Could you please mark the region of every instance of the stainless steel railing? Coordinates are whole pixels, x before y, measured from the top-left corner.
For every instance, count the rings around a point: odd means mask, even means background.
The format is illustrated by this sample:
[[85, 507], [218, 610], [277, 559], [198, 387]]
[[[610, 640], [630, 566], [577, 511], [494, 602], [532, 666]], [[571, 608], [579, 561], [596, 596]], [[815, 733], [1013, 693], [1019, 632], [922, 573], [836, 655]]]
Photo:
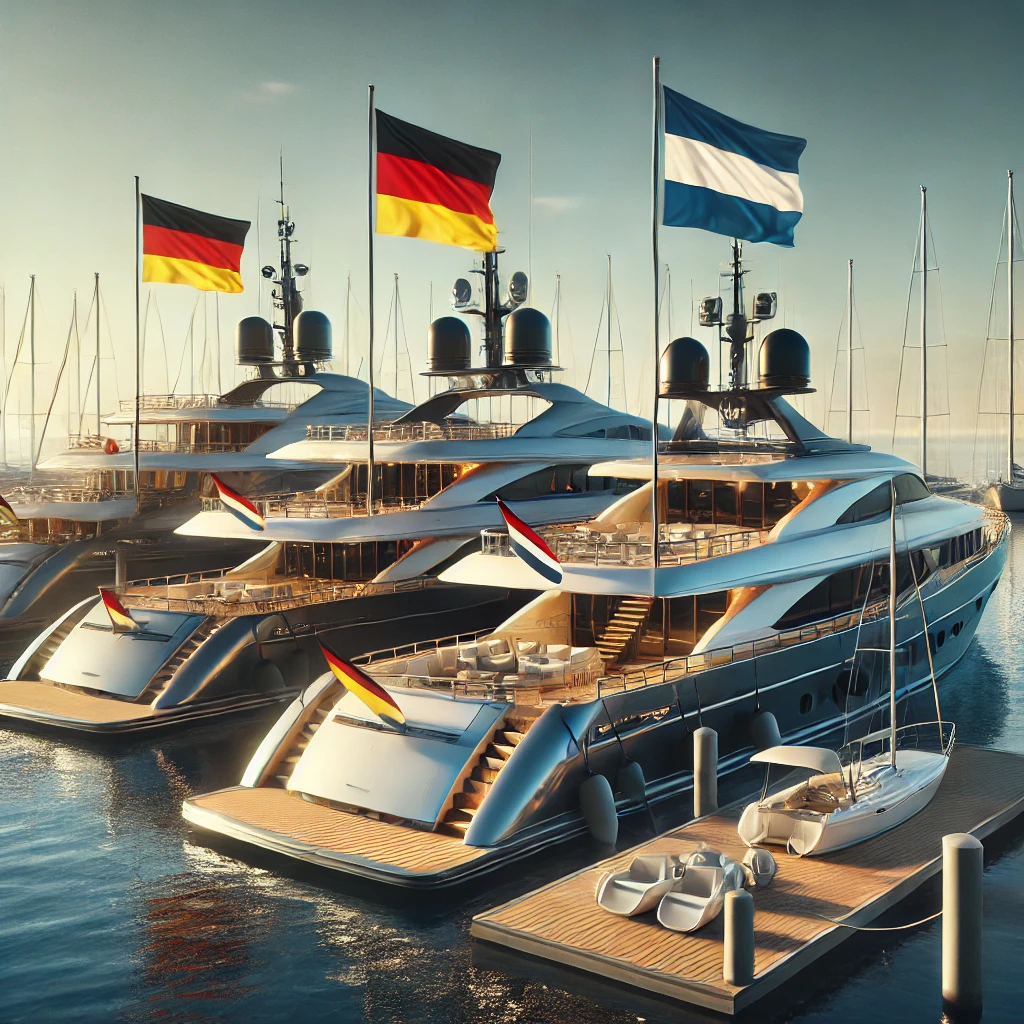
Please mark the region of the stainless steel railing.
[[[390, 424], [374, 428], [374, 441], [466, 440], [491, 440], [512, 436], [523, 425], [516, 423], [443, 424], [427, 422]], [[367, 430], [366, 426], [342, 425], [309, 425], [306, 429], [306, 440], [321, 441], [367, 441]]]

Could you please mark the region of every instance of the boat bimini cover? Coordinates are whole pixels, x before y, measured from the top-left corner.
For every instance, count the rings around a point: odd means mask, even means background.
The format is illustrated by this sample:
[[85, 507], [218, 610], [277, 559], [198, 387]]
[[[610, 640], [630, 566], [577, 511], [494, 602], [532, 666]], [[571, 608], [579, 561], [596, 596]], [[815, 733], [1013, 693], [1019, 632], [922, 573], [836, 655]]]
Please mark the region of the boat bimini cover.
[[750, 756], [750, 763], [762, 763], [804, 768], [825, 775], [842, 773], [842, 765], [838, 754], [833, 750], [817, 747], [790, 745], [781, 745], [771, 747]]

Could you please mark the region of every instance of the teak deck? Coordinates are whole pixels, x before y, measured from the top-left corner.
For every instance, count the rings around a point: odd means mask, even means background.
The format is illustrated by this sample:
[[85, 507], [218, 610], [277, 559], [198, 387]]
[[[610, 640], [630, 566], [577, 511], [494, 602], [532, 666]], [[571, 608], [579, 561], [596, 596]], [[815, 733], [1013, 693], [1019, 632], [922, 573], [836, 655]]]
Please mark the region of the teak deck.
[[652, 992], [725, 1013], [735, 1013], [746, 1008], [854, 933], [824, 917], [864, 926], [941, 870], [941, 839], [950, 832], [971, 832], [981, 839], [1024, 811], [1024, 756], [970, 747], [957, 747], [939, 791], [927, 807], [903, 826], [856, 846], [822, 857], [798, 858], [772, 846], [779, 870], [770, 887], [755, 891], [755, 978], [751, 985], [739, 988], [723, 982], [722, 916], [694, 935], [673, 933], [659, 926], [653, 912], [636, 918], [617, 917], [599, 908], [595, 900], [596, 885], [606, 872], [626, 869], [634, 856], [644, 853], [687, 853], [702, 842], [739, 860], [745, 850], [735, 831], [742, 804], [734, 804], [715, 815], [695, 821], [475, 917], [470, 932], [475, 937]]
[[195, 797], [186, 802], [186, 818], [200, 826], [208, 813], [216, 816], [219, 832], [252, 841], [264, 838], [263, 846], [279, 849], [286, 844], [292, 854], [309, 854], [303, 859], [320, 860], [326, 855], [356, 864], [362, 862], [383, 872], [409, 876], [435, 876], [458, 868], [487, 854], [489, 850], [466, 846], [458, 838], [383, 822], [363, 815], [343, 812], [306, 800], [283, 789], [238, 787]]
[[80, 693], [47, 683], [23, 680], [2, 680], [0, 684], [0, 717], [9, 712], [14, 717], [33, 718], [36, 711], [41, 718], [51, 716], [100, 725], [134, 721], [151, 717], [155, 714], [151, 705], [137, 704], [122, 700], [103, 698]]

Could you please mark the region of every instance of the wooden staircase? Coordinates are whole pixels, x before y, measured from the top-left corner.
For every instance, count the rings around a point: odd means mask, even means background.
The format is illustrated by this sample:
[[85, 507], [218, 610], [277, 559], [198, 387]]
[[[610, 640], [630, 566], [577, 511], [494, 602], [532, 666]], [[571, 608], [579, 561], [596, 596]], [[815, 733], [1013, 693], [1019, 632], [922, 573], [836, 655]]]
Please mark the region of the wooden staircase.
[[465, 779], [461, 792], [454, 793], [453, 804], [437, 827], [438, 832], [463, 838], [477, 811], [486, 797], [502, 768], [524, 737], [524, 733], [508, 728], [496, 730], [469, 777]]
[[641, 596], [623, 598], [604, 630], [597, 638], [596, 645], [602, 658], [606, 664], [614, 664], [620, 660], [632, 642], [637, 639], [643, 626], [647, 619], [654, 601], [652, 597]]
[[199, 647], [217, 631], [219, 626], [213, 618], [207, 618], [196, 628], [175, 652], [154, 675], [135, 702], [153, 705], [167, 689], [177, 671]]
[[328, 686], [322, 693], [316, 705], [290, 747], [274, 766], [272, 775], [268, 776], [262, 784], [271, 788], [287, 788], [287, 784], [295, 767], [315, 733], [330, 714], [343, 689], [340, 683], [335, 682]]

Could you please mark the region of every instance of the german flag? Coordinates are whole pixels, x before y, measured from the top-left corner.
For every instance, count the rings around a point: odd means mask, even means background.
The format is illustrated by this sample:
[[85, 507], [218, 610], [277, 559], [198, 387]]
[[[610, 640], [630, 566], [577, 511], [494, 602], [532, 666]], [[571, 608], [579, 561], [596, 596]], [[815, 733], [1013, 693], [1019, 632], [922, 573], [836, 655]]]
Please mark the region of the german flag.
[[19, 523], [18, 518], [13, 509], [4, 497], [0, 494], [0, 523], [5, 523], [9, 525], [15, 525]]
[[130, 632], [138, 628], [138, 624], [121, 602], [115, 593], [109, 590], [100, 588], [101, 599], [111, 621], [114, 633]]
[[377, 233], [419, 238], [480, 251], [490, 251], [497, 247], [497, 230], [489, 203], [501, 157], [497, 153], [462, 143], [376, 111], [376, 229]]
[[346, 688], [363, 702], [376, 715], [390, 724], [405, 725], [406, 719], [398, 705], [387, 690], [350, 663], [339, 657], [321, 643], [321, 650], [333, 674]]
[[216, 216], [142, 194], [143, 254], [143, 282], [189, 285], [199, 290], [238, 293], [243, 291], [240, 264], [245, 238], [251, 222]]

